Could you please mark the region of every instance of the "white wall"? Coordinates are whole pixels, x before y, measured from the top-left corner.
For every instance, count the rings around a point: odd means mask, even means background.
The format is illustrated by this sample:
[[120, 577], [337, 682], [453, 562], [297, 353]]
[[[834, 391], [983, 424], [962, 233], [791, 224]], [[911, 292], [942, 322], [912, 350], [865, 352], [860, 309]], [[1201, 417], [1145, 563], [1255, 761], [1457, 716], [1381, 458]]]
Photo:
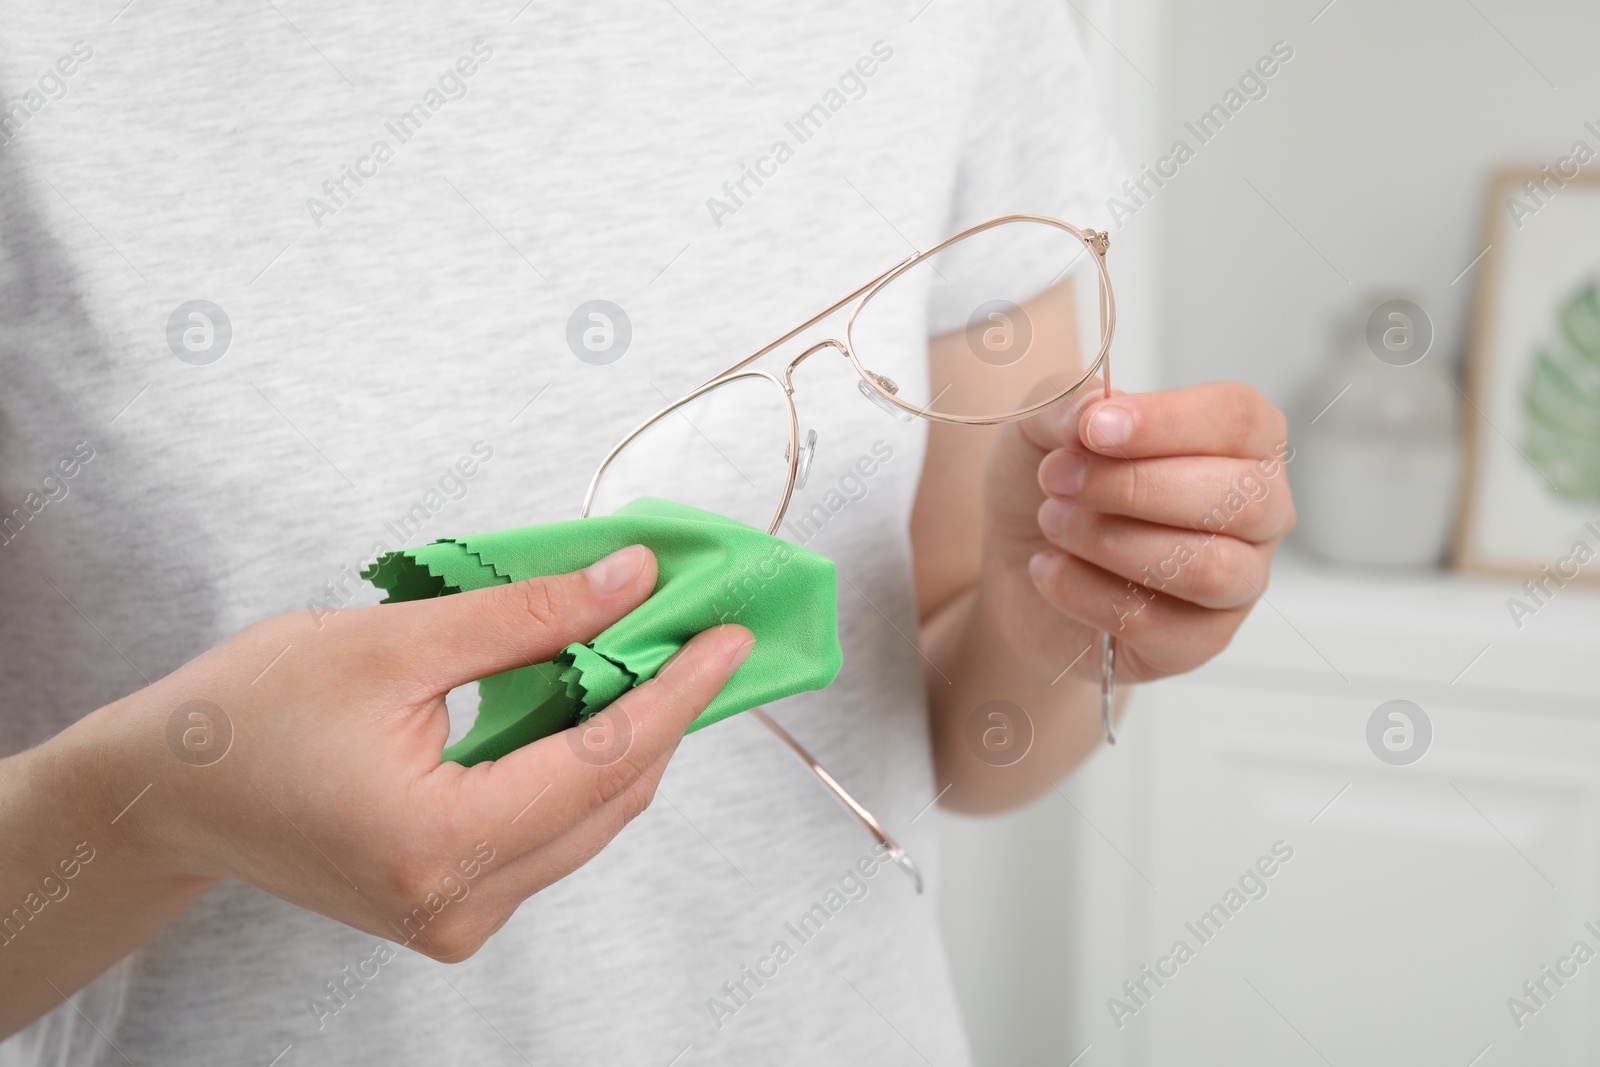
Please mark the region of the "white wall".
[[1448, 359], [1459, 354], [1476, 271], [1451, 284], [1482, 249], [1486, 173], [1504, 164], [1556, 162], [1580, 136], [1597, 145], [1582, 123], [1600, 118], [1600, 72], [1592, 45], [1600, 36], [1600, 5], [1580, 0], [1428, 0], [1421, 2], [1338, 0], [1317, 17], [1326, 1], [1211, 0], [1195, 3], [1164, 2], [1168, 62], [1159, 73], [1164, 127], [1171, 135], [1223, 93], [1253, 60], [1281, 38], [1294, 47], [1295, 57], [1270, 82], [1270, 95], [1245, 107], [1163, 193], [1156, 222], [1165, 228], [1166, 375], [1176, 385], [1225, 376], [1254, 382], [1279, 403], [1291, 399], [1329, 349], [1329, 328], [1374, 288], [1407, 288], [1430, 314], [1438, 331], [1435, 351]]

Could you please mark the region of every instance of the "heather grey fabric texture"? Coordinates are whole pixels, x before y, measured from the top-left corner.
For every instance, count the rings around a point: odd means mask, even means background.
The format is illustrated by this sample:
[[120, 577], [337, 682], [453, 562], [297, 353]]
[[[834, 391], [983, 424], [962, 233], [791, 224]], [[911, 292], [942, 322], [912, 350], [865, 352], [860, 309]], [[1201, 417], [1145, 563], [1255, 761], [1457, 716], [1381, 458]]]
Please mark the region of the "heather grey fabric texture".
[[[614, 440], [662, 403], [922, 246], [984, 217], [1021, 209], [1097, 226], [1117, 169], [1065, 4], [1036, 2], [864, 5], [828, 0], [761, 8], [641, 3], [506, 6], [147, 3], [0, 3], [0, 603], [0, 752], [32, 745], [266, 615], [375, 602], [354, 574], [375, 549], [576, 516], [588, 474]], [[743, 715], [686, 740], [654, 805], [594, 861], [527, 903], [477, 957], [449, 969], [238, 884], [224, 884], [84, 992], [0, 1049], [1, 1064], [551, 1064], [962, 1064], [968, 1059], [939, 933], [935, 820], [915, 817], [934, 799], [905, 527], [926, 431], [863, 402], [844, 363], [809, 364], [801, 414], [821, 443], [787, 533], [838, 562], [844, 668], [835, 685], [772, 709], [891, 827], [933, 877], [924, 897], [894, 868], [866, 861], [871, 842], [758, 723]], [[610, 364], [577, 358], [567, 340], [575, 308], [610, 300], [629, 316], [627, 351]], [[917, 365], [927, 322], [905, 322], [903, 359]], [[604, 392], [606, 407], [575, 409], [577, 396]]]

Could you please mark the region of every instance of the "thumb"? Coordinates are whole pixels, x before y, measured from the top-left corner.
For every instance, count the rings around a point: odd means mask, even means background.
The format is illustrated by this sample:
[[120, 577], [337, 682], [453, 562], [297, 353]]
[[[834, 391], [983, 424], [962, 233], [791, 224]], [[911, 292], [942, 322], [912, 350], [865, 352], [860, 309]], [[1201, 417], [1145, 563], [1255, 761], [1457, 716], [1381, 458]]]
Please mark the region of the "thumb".
[[[1105, 397], [1101, 380], [1096, 377], [1075, 393], [1062, 399], [1058, 404], [1029, 418], [1015, 423], [1017, 439], [1043, 454], [1063, 448], [1087, 454], [1092, 450], [1083, 441], [1083, 427], [1086, 417]], [[1112, 397], [1124, 395], [1121, 390], [1112, 390]]]
[[406, 649], [410, 674], [441, 692], [490, 675], [549, 660], [570, 643], [589, 641], [646, 600], [654, 589], [657, 572], [656, 558], [646, 547], [637, 544], [617, 550], [584, 569], [560, 575], [531, 579], [428, 600], [378, 606], [385, 643]]

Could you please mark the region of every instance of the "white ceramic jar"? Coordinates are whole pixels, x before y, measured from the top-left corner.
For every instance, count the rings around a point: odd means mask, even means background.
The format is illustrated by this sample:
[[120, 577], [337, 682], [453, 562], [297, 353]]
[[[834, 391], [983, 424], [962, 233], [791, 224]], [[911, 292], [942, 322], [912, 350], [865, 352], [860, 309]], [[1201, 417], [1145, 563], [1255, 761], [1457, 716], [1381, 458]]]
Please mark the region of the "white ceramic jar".
[[1319, 555], [1343, 563], [1392, 567], [1436, 567], [1445, 555], [1455, 514], [1461, 471], [1461, 402], [1449, 372], [1437, 355], [1427, 358], [1433, 328], [1420, 308], [1406, 300], [1381, 303], [1368, 318], [1365, 334], [1349, 337], [1340, 354], [1314, 382], [1300, 407], [1294, 433], [1293, 481], [1302, 541]]

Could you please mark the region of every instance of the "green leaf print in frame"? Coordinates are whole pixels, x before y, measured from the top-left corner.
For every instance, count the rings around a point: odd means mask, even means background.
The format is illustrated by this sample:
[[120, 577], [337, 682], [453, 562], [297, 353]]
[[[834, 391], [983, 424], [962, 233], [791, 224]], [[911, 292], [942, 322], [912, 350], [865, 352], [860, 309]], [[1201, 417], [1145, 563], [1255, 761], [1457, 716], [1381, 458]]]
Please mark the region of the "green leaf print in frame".
[[1600, 500], [1600, 298], [1595, 277], [1591, 277], [1556, 306], [1551, 336], [1538, 347], [1528, 371], [1522, 394], [1522, 406], [1526, 419], [1522, 443], [1527, 457], [1561, 497], [1579, 503]]

